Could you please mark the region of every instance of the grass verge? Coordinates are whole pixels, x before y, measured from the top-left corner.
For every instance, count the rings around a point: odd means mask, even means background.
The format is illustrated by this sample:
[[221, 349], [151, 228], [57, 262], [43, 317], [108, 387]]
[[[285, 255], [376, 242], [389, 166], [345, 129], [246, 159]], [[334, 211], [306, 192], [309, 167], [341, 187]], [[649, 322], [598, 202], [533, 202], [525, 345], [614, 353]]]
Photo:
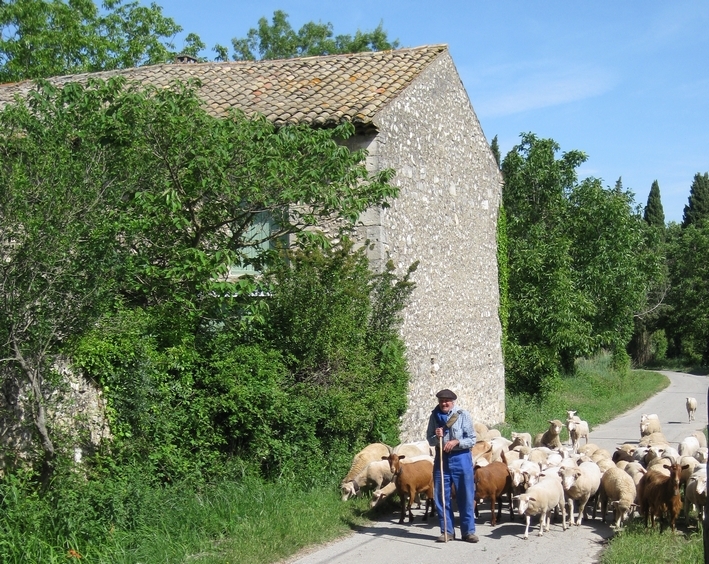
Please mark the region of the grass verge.
[[660, 535], [658, 526], [654, 530], [646, 529], [640, 519], [628, 523], [626, 527], [615, 535], [607, 548], [602, 555], [601, 564], [696, 564], [704, 561], [703, 548], [702, 528], [700, 523], [698, 529], [693, 529], [686, 534], [680, 533], [673, 534], [668, 529]]
[[[669, 380], [660, 373], [643, 370], [634, 370], [620, 376], [610, 368], [610, 357], [600, 356], [589, 360], [578, 361], [576, 374], [561, 379], [556, 393], [544, 398], [536, 398], [524, 395], [507, 395], [506, 423], [498, 426], [502, 434], [508, 437], [512, 431], [521, 432], [529, 432], [533, 435], [546, 431], [549, 419], [558, 419], [566, 421], [566, 410], [576, 410], [579, 417], [588, 422], [591, 428], [612, 419], [644, 401], [669, 385]], [[568, 440], [568, 435], [564, 429], [561, 436], [562, 440]]]

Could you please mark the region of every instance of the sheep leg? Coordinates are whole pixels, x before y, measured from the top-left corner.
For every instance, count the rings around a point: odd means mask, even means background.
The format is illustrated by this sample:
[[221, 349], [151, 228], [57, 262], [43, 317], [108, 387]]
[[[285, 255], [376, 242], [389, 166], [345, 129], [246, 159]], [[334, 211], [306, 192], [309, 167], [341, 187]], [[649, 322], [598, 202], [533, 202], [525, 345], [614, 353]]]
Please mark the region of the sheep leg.
[[[585, 509], [587, 504], [589, 500], [589, 497], [579, 499], [578, 510], [578, 518], [576, 524], [578, 526], [580, 526], [584, 517]], [[573, 523], [573, 515], [572, 513], [570, 522]]]
[[524, 535], [523, 537], [525, 540], [528, 539], [528, 534], [531, 522], [531, 517], [530, 515], [526, 515], [526, 525]]
[[[564, 503], [563, 498], [559, 505], [561, 506], [562, 516], [562, 529], [565, 531], [567, 528], [567, 524], [566, 520], [567, 518], [566, 511], [566, 507]], [[572, 519], [573, 517], [573, 511], [572, 513]], [[573, 509], [573, 504], [572, 507]]]
[[543, 511], [540, 515], [540, 520], [539, 531], [538, 535], [539, 537], [543, 536], [545, 523], [548, 516], [548, 511]]
[[568, 509], [568, 513], [570, 520], [570, 524], [574, 524], [574, 508], [573, 499], [569, 497], [567, 501]]

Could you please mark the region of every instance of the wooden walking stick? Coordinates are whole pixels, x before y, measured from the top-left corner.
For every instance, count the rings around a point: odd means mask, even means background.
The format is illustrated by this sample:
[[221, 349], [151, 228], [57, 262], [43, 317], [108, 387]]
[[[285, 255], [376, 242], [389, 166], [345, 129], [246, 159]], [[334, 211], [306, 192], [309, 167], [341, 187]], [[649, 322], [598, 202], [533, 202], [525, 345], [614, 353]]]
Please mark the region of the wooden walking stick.
[[443, 438], [441, 435], [439, 438], [440, 468], [441, 491], [444, 526], [444, 541], [446, 544], [448, 539], [447, 534], [447, 517], [446, 508], [445, 487], [445, 483], [443, 471]]

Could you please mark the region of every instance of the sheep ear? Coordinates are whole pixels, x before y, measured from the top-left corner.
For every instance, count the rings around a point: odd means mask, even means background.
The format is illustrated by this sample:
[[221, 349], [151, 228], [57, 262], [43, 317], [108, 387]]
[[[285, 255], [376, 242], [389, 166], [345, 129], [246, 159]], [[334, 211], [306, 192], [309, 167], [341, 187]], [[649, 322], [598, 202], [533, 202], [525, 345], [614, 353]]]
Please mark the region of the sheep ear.
[[529, 497], [528, 500], [531, 501], [536, 501], [536, 498], [532, 497]]

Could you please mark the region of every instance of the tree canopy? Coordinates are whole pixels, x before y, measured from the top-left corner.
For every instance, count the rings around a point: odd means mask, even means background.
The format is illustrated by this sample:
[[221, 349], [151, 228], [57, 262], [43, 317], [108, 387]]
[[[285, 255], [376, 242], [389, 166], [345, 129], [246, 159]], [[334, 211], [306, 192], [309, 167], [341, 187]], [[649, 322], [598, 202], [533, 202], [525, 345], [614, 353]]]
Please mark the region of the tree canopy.
[[[90, 72], [169, 62], [175, 57], [175, 49], [170, 40], [183, 29], [171, 18], [164, 16], [161, 7], [154, 3], [145, 6], [136, 1], [106, 0], [100, 9], [92, 0], [9, 0], [0, 3], [0, 83], [77, 73]], [[186, 50], [200, 44], [198, 36], [190, 35], [186, 42]]]
[[690, 193], [688, 203], [684, 208], [682, 226], [686, 227], [701, 220], [709, 218], [709, 173], [702, 174], [698, 173], [695, 175], [690, 188]]
[[575, 169], [587, 158], [579, 151], [565, 152], [558, 159], [559, 145], [551, 139], [540, 139], [532, 134], [522, 134], [521, 142], [508, 153], [501, 166], [504, 177], [503, 199], [507, 220], [509, 279], [509, 314], [506, 368], [510, 389], [530, 393], [543, 392], [560, 372], [573, 370], [573, 362], [579, 356], [587, 355], [603, 347], [622, 353], [633, 332], [633, 317], [645, 301], [649, 280], [657, 270], [655, 255], [646, 251], [646, 229], [641, 217], [634, 211], [632, 194], [623, 190], [620, 180], [613, 189], [602, 187], [600, 180], [590, 178], [578, 183]]
[[643, 218], [650, 225], [664, 229], [665, 225], [665, 218], [660, 193], [660, 188], [656, 179], [652, 184], [644, 211]]
[[[296, 32], [288, 21], [288, 14], [280, 10], [275, 10], [270, 23], [264, 16], [258, 22], [258, 27], [249, 29], [246, 38], [232, 38], [233, 54], [234, 60], [276, 59], [369, 51], [378, 51], [396, 49], [399, 45], [397, 40], [390, 42], [381, 22], [373, 31], [363, 32], [358, 30], [354, 36], [345, 34], [335, 36], [332, 23], [310, 22], [306, 23]], [[221, 58], [226, 58], [226, 48], [217, 45], [216, 49]]]
[[[0, 316], [0, 357], [18, 383], [32, 387], [34, 421], [49, 462], [55, 450], [45, 422], [43, 385], [58, 353], [119, 302], [127, 306], [161, 310], [171, 331], [179, 333], [179, 326], [193, 327], [217, 319], [226, 303], [241, 303], [237, 320], [247, 318], [262, 301], [248, 298], [258, 292], [253, 277], [227, 280], [230, 266], [253, 264], [264, 268], [276, 257], [264, 243], [289, 234], [306, 243], [318, 238], [318, 227], [326, 219], [347, 228], [366, 207], [383, 204], [398, 193], [388, 182], [390, 170], [371, 176], [364, 165], [364, 152], [348, 150], [337, 142], [353, 133], [350, 123], [331, 130], [292, 126], [277, 129], [265, 119], [249, 120], [236, 111], [224, 120], [209, 116], [192, 85], [176, 84], [173, 88], [138, 90], [117, 77], [107, 82], [71, 83], [59, 89], [43, 83], [27, 99], [0, 111], [0, 230], [1, 238], [0, 285], [3, 307]], [[270, 230], [254, 230], [265, 213], [272, 219]]]

